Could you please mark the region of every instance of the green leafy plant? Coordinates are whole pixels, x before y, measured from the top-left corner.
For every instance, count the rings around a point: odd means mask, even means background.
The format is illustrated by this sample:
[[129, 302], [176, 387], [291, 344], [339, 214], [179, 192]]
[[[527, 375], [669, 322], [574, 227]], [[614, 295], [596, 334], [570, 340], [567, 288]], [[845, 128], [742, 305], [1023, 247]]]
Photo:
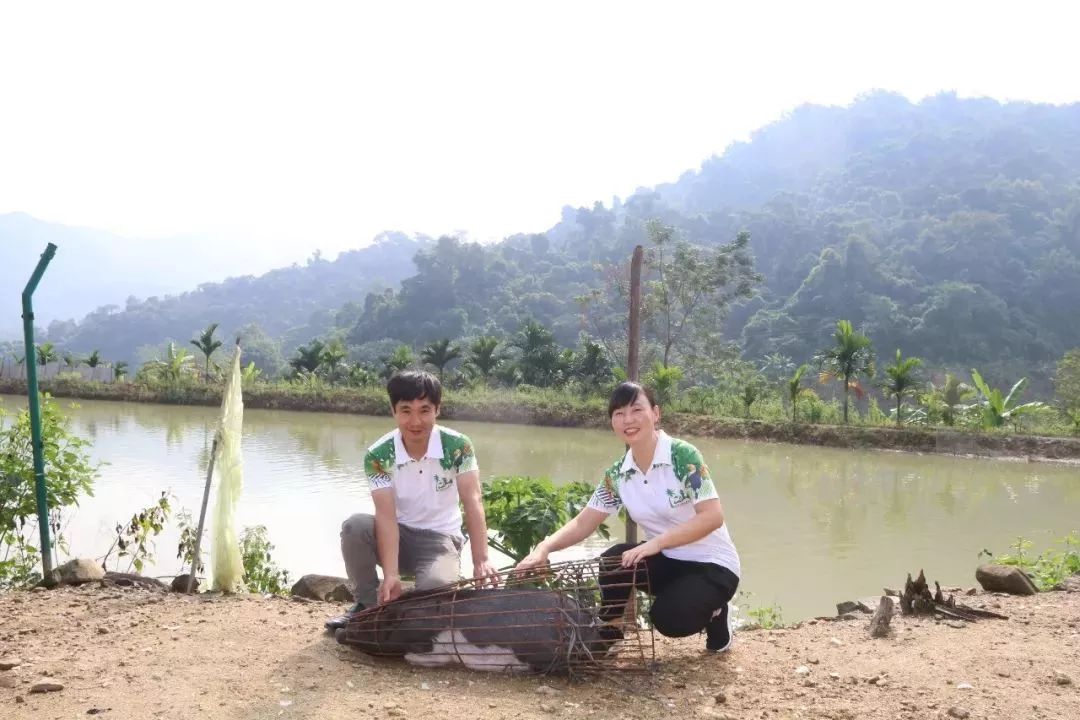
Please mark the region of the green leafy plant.
[[667, 406], [674, 402], [678, 385], [684, 374], [682, 369], [676, 366], [665, 366], [659, 361], [655, 361], [652, 366], [650, 371], [645, 378], [645, 384], [654, 391], [657, 402], [662, 406]]
[[[1032, 542], [1020, 535], [1010, 547], [1014, 553], [997, 556], [993, 558], [996, 563], [1018, 567], [1030, 576], [1037, 587], [1042, 591], [1051, 590], [1070, 576], [1080, 572], [1080, 534], [1074, 531], [1060, 541], [1061, 549], [1049, 549], [1037, 555], [1031, 554]], [[984, 550], [980, 555], [993, 555]]]
[[[25, 409], [13, 416], [0, 408], [0, 589], [29, 585], [41, 579], [34, 475], [29, 412]], [[99, 465], [92, 463], [88, 451], [90, 443], [71, 432], [69, 420], [47, 393], [40, 404], [45, 476], [50, 528], [56, 545], [63, 548], [62, 517], [69, 508], [77, 506], [82, 497], [91, 495]]]
[[[182, 564], [181, 572], [186, 572], [191, 568], [194, 557], [196, 540], [198, 529], [190, 512], [186, 509], [182, 509], [177, 516], [177, 523], [180, 533], [177, 552], [177, 558]], [[201, 556], [194, 572], [196, 576], [206, 569]], [[200, 557], [202, 554], [202, 548], [200, 548]]]
[[[519, 477], [497, 477], [483, 487], [482, 496], [488, 525], [495, 535], [487, 540], [489, 545], [517, 562], [525, 558], [541, 540], [559, 528], [586, 506], [594, 489], [582, 481], [556, 487], [547, 477]], [[607, 524], [602, 524], [596, 532], [605, 539], [611, 537]]]
[[971, 374], [972, 379], [980, 395], [981, 419], [981, 424], [984, 429], [989, 429], [1001, 427], [1010, 422], [1018, 424], [1022, 416], [1042, 408], [1044, 403], [1037, 401], [1019, 404], [1018, 401], [1027, 383], [1027, 378], [1022, 378], [1015, 383], [1007, 395], [1003, 395], [1000, 389], [994, 388], [989, 388], [977, 370], [972, 369]]
[[250, 592], [284, 595], [288, 592], [290, 580], [288, 571], [280, 568], [274, 563], [271, 553], [275, 547], [269, 540], [266, 526], [245, 527], [240, 536], [240, 547], [244, 571], [243, 582]]
[[784, 624], [781, 605], [775, 604], [753, 608], [751, 604], [755, 594], [751, 592], [740, 592], [737, 607], [744, 611], [745, 615], [752, 620], [755, 625], [762, 629], [769, 629], [782, 628]]
[[163, 530], [171, 512], [171, 493], [162, 490], [161, 495], [155, 503], [134, 513], [126, 524], [118, 523], [115, 528], [116, 537], [102, 560], [103, 567], [107, 565], [108, 560], [114, 549], [117, 549], [117, 569], [123, 557], [131, 558], [126, 571], [140, 573], [147, 563], [153, 561], [156, 546], [154, 540]]

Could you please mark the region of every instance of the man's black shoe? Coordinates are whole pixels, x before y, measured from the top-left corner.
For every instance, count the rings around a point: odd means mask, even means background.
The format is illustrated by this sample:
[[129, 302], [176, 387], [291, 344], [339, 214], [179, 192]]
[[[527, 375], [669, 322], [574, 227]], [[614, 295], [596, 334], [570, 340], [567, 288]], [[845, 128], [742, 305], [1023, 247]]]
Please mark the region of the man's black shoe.
[[365, 607], [362, 603], [358, 602], [345, 613], [331, 618], [326, 621], [324, 625], [327, 630], [332, 632], [341, 629], [345, 628], [352, 617], [365, 609]]

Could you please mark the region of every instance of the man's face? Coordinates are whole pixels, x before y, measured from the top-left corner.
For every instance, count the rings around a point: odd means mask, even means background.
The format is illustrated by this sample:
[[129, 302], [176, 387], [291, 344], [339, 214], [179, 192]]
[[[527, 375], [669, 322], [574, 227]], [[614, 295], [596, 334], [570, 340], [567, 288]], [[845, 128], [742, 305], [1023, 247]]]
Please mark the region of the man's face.
[[438, 417], [439, 408], [426, 398], [421, 398], [416, 400], [406, 401], [399, 401], [393, 409], [393, 414], [403, 438], [414, 442], [427, 441]]

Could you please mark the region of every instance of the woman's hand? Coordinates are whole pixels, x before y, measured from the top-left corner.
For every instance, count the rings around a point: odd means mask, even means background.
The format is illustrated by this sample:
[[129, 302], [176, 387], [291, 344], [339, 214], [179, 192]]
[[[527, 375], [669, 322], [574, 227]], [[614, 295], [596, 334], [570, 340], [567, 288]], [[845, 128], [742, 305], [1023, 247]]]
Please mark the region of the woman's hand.
[[541, 568], [548, 564], [548, 553], [543, 547], [539, 546], [535, 549], [515, 566], [515, 574], [518, 575], [524, 574], [529, 571]]
[[648, 557], [658, 554], [661, 549], [657, 539], [654, 538], [624, 552], [621, 557], [621, 563], [624, 568], [629, 568]]

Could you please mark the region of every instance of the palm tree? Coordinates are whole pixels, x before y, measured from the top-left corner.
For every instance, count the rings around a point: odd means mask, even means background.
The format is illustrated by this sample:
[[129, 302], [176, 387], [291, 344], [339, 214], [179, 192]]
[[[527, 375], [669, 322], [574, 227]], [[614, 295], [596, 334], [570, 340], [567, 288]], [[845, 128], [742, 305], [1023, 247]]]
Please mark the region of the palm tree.
[[406, 369], [415, 365], [415, 358], [411, 347], [407, 345], [398, 345], [391, 355], [383, 358], [384, 366], [382, 372], [383, 378], [389, 378], [395, 373]]
[[302, 345], [297, 348], [297, 356], [293, 358], [289, 361], [289, 365], [294, 369], [294, 374], [299, 375], [305, 372], [309, 374], [314, 374], [321, 366], [323, 362], [323, 352], [325, 345], [321, 340], [314, 339], [307, 345]]
[[817, 358], [821, 373], [822, 383], [831, 379], [842, 380], [844, 392], [843, 421], [847, 425], [849, 414], [849, 390], [853, 388], [861, 395], [862, 389], [858, 384], [858, 378], [862, 376], [873, 377], [875, 370], [873, 353], [870, 339], [854, 330], [849, 320], [839, 320], [834, 335], [835, 346], [821, 352]]
[[94, 349], [86, 359], [85, 363], [91, 370], [91, 380], [96, 380], [96, 368], [102, 364], [102, 361], [99, 350]]
[[961, 409], [963, 409], [963, 403], [971, 399], [975, 392], [972, 387], [962, 382], [954, 375], [946, 373], [944, 385], [940, 388], [933, 387], [933, 394], [943, 407], [942, 414], [942, 421], [949, 426], [953, 426]]
[[786, 388], [792, 409], [792, 419], [793, 423], [797, 423], [797, 403], [806, 388], [802, 387], [802, 381], [804, 374], [810, 369], [806, 363], [797, 368], [791, 378], [786, 381]]
[[53, 343], [46, 342], [36, 347], [37, 363], [44, 368], [48, 363], [55, 362], [58, 358], [58, 353]]
[[335, 382], [339, 368], [344, 361], [347, 355], [346, 348], [340, 339], [334, 338], [330, 342], [323, 345], [320, 357], [321, 364], [327, 368], [327, 374], [330, 382]]
[[438, 375], [441, 383], [443, 376], [445, 367], [451, 362], [461, 357], [462, 351], [460, 347], [455, 345], [451, 345], [451, 340], [445, 338], [429, 343], [421, 352], [421, 358], [423, 362], [435, 366], [438, 370]]
[[922, 364], [922, 360], [916, 357], [902, 358], [901, 350], [897, 349], [894, 363], [885, 367], [885, 371], [887, 378], [882, 386], [886, 396], [896, 398], [896, 420], [898, 427], [902, 422], [901, 415], [903, 398], [907, 395], [916, 393], [921, 383], [917, 375], [918, 369]]
[[114, 381], [119, 381], [127, 376], [128, 364], [126, 361], [118, 361], [113, 364], [113, 375]]
[[222, 341], [218, 340], [213, 337], [218, 327], [218, 323], [211, 323], [197, 338], [190, 340], [191, 344], [198, 348], [205, 355], [205, 373], [204, 378], [206, 382], [210, 381], [209, 371], [211, 355], [223, 345]]
[[82, 362], [82, 359], [78, 356], [71, 353], [65, 353], [62, 358], [68, 372], [74, 372]]
[[511, 343], [520, 350], [519, 366], [525, 383], [539, 387], [547, 387], [555, 383], [558, 379], [561, 361], [559, 349], [551, 332], [535, 320], [526, 320]]
[[480, 374], [486, 383], [490, 375], [503, 360], [497, 353], [499, 342], [497, 338], [490, 336], [482, 336], [473, 341], [469, 348], [469, 353], [466, 364]]

